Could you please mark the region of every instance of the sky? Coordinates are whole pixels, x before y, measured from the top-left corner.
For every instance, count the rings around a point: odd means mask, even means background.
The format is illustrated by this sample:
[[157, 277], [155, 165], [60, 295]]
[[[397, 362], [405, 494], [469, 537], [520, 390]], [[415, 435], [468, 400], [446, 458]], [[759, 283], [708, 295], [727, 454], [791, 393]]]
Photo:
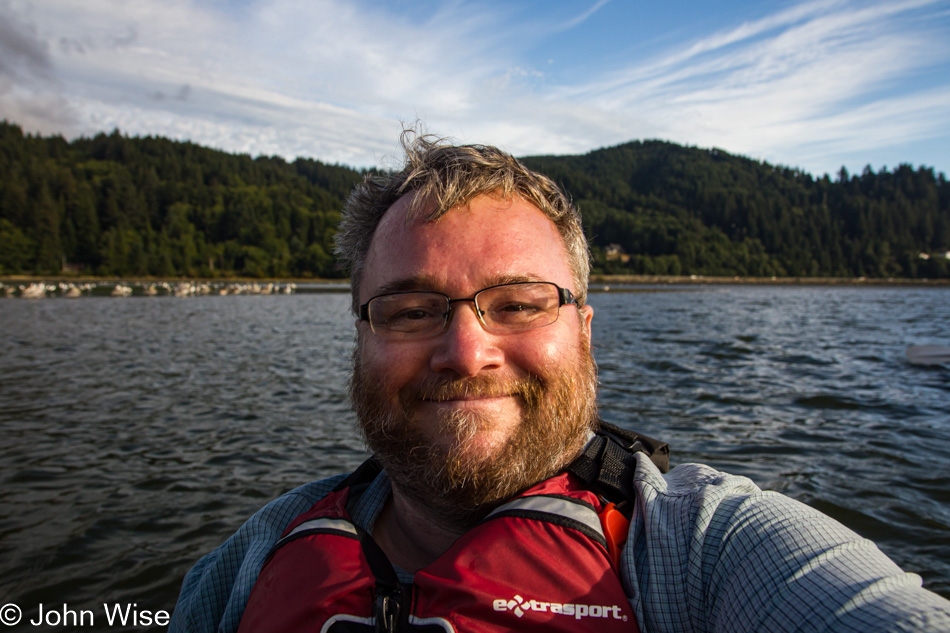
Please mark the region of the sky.
[[129, 136], [163, 136], [239, 153], [311, 158], [358, 167], [395, 167], [399, 164], [398, 136], [407, 124], [463, 142], [494, 144], [516, 155], [577, 154], [634, 140], [658, 139], [701, 148], [715, 148], [819, 175], [893, 168], [904, 162], [950, 173], [950, 0], [733, 0], [562, 0], [453, 0], [0, 0], [0, 118], [42, 135], [89, 136], [118, 129]]

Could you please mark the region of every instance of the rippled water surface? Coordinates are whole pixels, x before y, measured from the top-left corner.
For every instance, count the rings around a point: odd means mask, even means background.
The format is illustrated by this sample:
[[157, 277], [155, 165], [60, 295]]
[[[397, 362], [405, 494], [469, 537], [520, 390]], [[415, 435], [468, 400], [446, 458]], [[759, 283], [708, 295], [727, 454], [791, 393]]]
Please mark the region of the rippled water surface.
[[[314, 293], [288, 296], [160, 297], [0, 300], [0, 573], [0, 602], [63, 604], [87, 609], [106, 601], [131, 601], [150, 609], [172, 609], [184, 572], [266, 501], [304, 482], [353, 468], [364, 458], [345, 396], [353, 327], [346, 294]], [[950, 368], [910, 366], [904, 352], [910, 344], [950, 344], [950, 289], [730, 287], [593, 294], [595, 354], [601, 371], [603, 417], [670, 442], [674, 463], [704, 461], [810, 503], [873, 540], [904, 567], [922, 574], [927, 587], [950, 596]]]

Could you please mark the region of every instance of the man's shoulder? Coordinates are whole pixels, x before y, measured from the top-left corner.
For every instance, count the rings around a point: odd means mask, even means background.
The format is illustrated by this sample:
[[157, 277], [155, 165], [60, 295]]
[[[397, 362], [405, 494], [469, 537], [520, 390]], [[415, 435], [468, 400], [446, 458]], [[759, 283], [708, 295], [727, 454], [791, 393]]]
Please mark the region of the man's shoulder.
[[198, 561], [185, 577], [169, 631], [216, 631], [221, 620], [233, 619], [235, 629], [251, 587], [273, 546], [293, 519], [331, 492], [347, 475], [341, 474], [300, 486], [278, 497], [256, 512], [226, 541]]
[[761, 489], [748, 477], [730, 474], [701, 463], [686, 463], [675, 466], [668, 472], [661, 472], [649, 458], [638, 456], [638, 462], [634, 480], [639, 492], [655, 495], [659, 498], [670, 498], [732, 494], [743, 494], [762, 493]]
[[[780, 534], [783, 539], [810, 539], [809, 530], [803, 528], [803, 523], [827, 523], [842, 541], [860, 540], [859, 536], [844, 526], [803, 503], [781, 493], [762, 489], [746, 476], [731, 474], [701, 463], [680, 464], [663, 474], [648, 459], [638, 457], [638, 465], [634, 478], [636, 508], [632, 520], [634, 527], [652, 533], [654, 537], [665, 542], [667, 548], [683, 561], [699, 542], [704, 546], [703, 555], [708, 555], [716, 539], [730, 539], [742, 532], [742, 538], [749, 538], [753, 533], [766, 540]], [[650, 530], [651, 526], [662, 526], [662, 530]]]
[[251, 516], [219, 549], [236, 544], [250, 543], [262, 539], [269, 542], [275, 542], [293, 519], [305, 511], [332, 491], [348, 474], [340, 474], [327, 478], [307, 483], [289, 491], [271, 501]]
[[654, 631], [688, 631], [693, 620], [726, 622], [732, 631], [783, 630], [806, 614], [809, 622], [801, 624], [800, 630], [861, 632], [909, 630], [944, 631], [950, 617], [947, 601], [921, 588], [920, 576], [905, 573], [870, 541], [828, 516], [782, 493], [762, 490], [746, 477], [729, 474], [701, 464], [682, 464], [663, 474], [646, 458], [639, 458], [634, 484], [637, 496], [622, 567], [623, 580], [634, 600], [642, 627]]
[[284, 515], [283, 508], [293, 509], [302, 504], [312, 505], [327, 495], [342, 481], [347, 477], [349, 473], [343, 473], [302, 485], [287, 492], [265, 505], [257, 514], [273, 514], [280, 517]]

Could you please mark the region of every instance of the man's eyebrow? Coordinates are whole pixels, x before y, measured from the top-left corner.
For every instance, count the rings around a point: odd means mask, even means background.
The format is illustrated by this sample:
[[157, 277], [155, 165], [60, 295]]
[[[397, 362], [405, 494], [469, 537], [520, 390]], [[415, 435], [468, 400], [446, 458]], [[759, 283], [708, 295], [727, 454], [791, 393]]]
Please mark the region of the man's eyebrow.
[[548, 280], [543, 276], [530, 273], [525, 274], [507, 274], [494, 276], [488, 279], [488, 283], [486, 287], [515, 283], [534, 282], [543, 282]]
[[415, 276], [411, 277], [398, 279], [387, 282], [376, 289], [374, 296], [388, 293], [419, 290], [419, 291], [430, 290], [433, 285], [430, 279], [424, 276]]
[[[412, 291], [425, 291], [438, 292], [444, 294], [431, 277], [420, 275], [388, 281], [375, 290], [374, 296], [390, 293]], [[505, 274], [492, 276], [487, 279], [484, 287], [488, 287], [512, 283], [547, 281], [544, 277], [531, 273], [526, 274]]]

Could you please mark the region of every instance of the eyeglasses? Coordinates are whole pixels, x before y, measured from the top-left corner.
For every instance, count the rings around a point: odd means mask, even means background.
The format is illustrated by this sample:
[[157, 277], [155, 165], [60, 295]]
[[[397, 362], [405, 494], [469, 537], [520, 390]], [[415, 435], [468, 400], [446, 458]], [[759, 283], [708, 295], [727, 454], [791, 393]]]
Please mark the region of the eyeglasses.
[[427, 291], [412, 291], [388, 293], [375, 296], [360, 307], [360, 319], [369, 322], [372, 331], [383, 338], [396, 339], [422, 338], [439, 334], [447, 328], [451, 315], [453, 303], [471, 301], [481, 325], [489, 332], [513, 332], [534, 329], [550, 325], [558, 319], [560, 306], [572, 304], [576, 306], [577, 302], [570, 290], [562, 288], [551, 282], [517, 282], [488, 287], [479, 291], [469, 298], [452, 299], [442, 293]]

